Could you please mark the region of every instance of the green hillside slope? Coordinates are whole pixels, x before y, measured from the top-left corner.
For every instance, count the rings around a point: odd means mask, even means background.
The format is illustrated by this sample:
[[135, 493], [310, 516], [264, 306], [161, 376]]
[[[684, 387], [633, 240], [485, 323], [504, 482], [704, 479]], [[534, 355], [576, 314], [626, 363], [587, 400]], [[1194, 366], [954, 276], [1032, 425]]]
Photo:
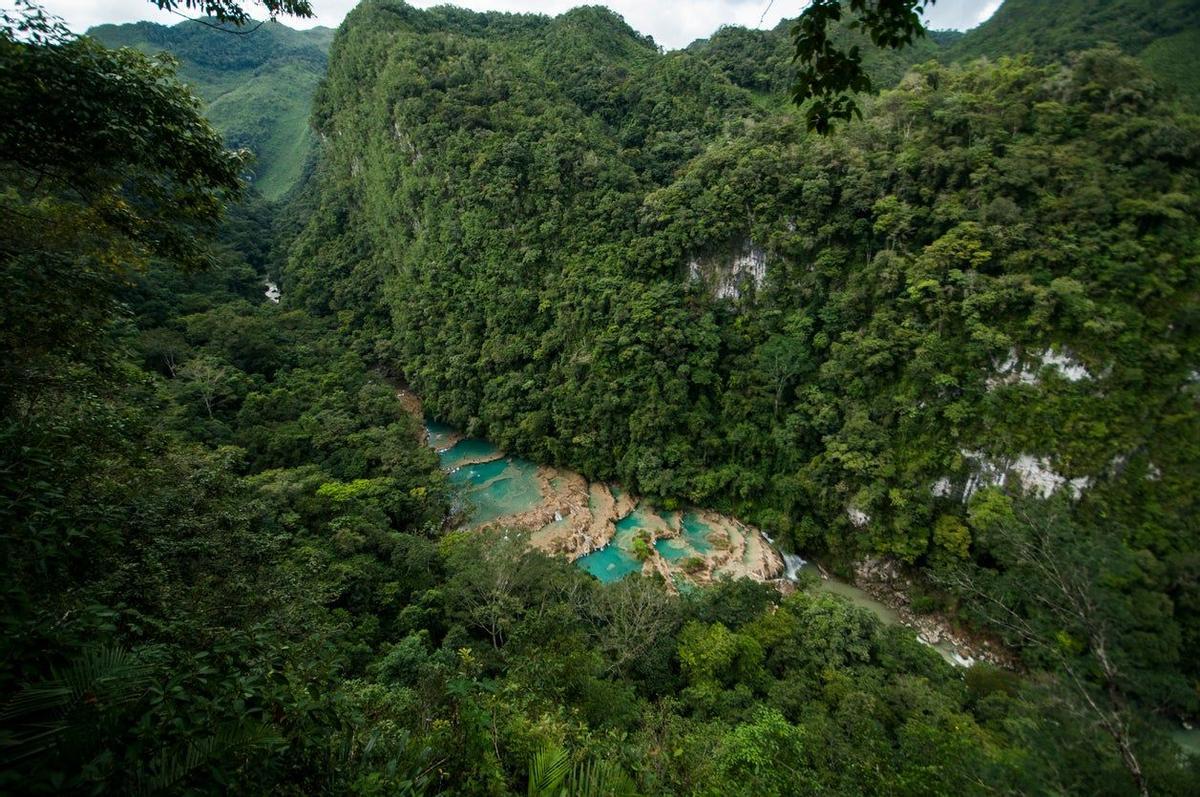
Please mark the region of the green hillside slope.
[[[0, 23], [0, 423], [0, 794], [826, 797], [1195, 797], [1200, 773], [1200, 536], [1200, 116], [1187, 112], [1136, 57], [1115, 47], [942, 62], [915, 50], [868, 64], [887, 87], [827, 136], [812, 135], [768, 67], [770, 36], [724, 31], [716, 42], [666, 54], [605, 8], [580, 8], [553, 18], [364, 0], [338, 30], [312, 101], [313, 154], [296, 191], [238, 204], [246, 158], [227, 149], [167, 60], [69, 35], [26, 6]], [[241, 115], [261, 151], [296, 143], [277, 129], [310, 55], [309, 43], [275, 28], [258, 44], [180, 37], [215, 112]], [[1186, 28], [1136, 47], [1177, 68], [1191, 43]]]
[[[737, 85], [758, 92], [786, 95], [794, 80], [793, 54], [795, 49], [789, 32], [796, 20], [783, 20], [772, 30], [757, 30], [734, 26], [721, 27], [711, 38], [696, 41], [687, 49], [719, 70]], [[858, 45], [863, 53], [865, 68], [877, 88], [887, 88], [895, 85], [910, 66], [936, 57], [960, 35], [951, 31], [936, 31], [917, 39], [911, 46], [897, 50], [875, 48], [864, 35], [840, 28], [833, 33], [833, 40], [842, 48]]]
[[[558, 18], [494, 15], [375, 2], [361, 5], [342, 27], [314, 115], [324, 141], [318, 207], [293, 248], [284, 291], [317, 313], [329, 313], [406, 377], [436, 416], [541, 462], [569, 464], [594, 479], [612, 479], [663, 502], [717, 506], [759, 522], [797, 550], [827, 550], [847, 559], [878, 553], [933, 571], [959, 560], [1000, 556], [972, 502], [983, 487], [1004, 488], [1008, 501], [1077, 495], [1077, 522], [1108, 528], [1169, 570], [1193, 557], [1200, 422], [1195, 402], [1197, 270], [1198, 127], [1163, 102], [1138, 63], [1109, 49], [1090, 52], [1066, 72], [1020, 59], [958, 67], [924, 66], [869, 105], [867, 118], [833, 139], [806, 136], [793, 111], [773, 114], [694, 51], [660, 54], [606, 11], [584, 8]], [[1200, 673], [1175, 650], [1144, 666], [1164, 674], [1138, 686], [1150, 700], [1181, 707], [1194, 701], [1177, 675]], [[1175, 639], [1200, 640], [1194, 586], [1166, 580], [1153, 589], [1174, 606]]]
[[295, 30], [271, 21], [246, 36], [221, 32], [194, 20], [169, 27], [147, 22], [122, 25], [101, 25], [88, 33], [111, 47], [128, 46], [146, 52], [168, 51], [180, 60], [180, 76], [206, 103], [206, 113], [231, 147], [246, 147], [256, 154], [252, 183], [267, 199], [277, 199], [297, 184], [314, 146], [308, 124], [312, 96], [326, 68], [328, 49], [334, 34], [330, 28]]
[[1200, 110], [1197, 99], [1200, 94], [1200, 70], [1193, 45], [1200, 30], [1200, 2], [1196, 0], [1006, 0], [991, 18], [968, 33], [947, 50], [952, 60], [1031, 53], [1041, 60], [1060, 60], [1069, 53], [1110, 42], [1128, 54], [1137, 56], [1150, 67], [1156, 78], [1175, 87], [1193, 110]]
[[1200, 27], [1200, 4], [1193, 0], [1006, 0], [993, 16], [967, 34], [953, 46], [953, 51], [958, 57], [997, 56], [1022, 52], [1031, 52], [1047, 58], [1057, 57], [1104, 42], [1112, 42], [1131, 55], [1140, 52], [1156, 40], [1190, 28]]

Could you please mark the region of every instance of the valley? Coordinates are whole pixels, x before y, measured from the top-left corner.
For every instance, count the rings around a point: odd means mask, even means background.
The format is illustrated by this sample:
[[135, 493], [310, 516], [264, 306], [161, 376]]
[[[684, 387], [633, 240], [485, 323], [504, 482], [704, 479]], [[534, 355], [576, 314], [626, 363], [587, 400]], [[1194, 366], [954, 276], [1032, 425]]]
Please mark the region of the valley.
[[[424, 418], [420, 401], [408, 390], [398, 391], [406, 410], [422, 423], [425, 443], [434, 449], [456, 492], [449, 520], [469, 530], [499, 529], [527, 533], [530, 545], [550, 555], [567, 559], [602, 582], [611, 583], [636, 574], [660, 578], [674, 591], [704, 588], [717, 579], [747, 578], [772, 584], [785, 594], [795, 590], [795, 583], [804, 578], [819, 591], [837, 595], [874, 614], [883, 624], [913, 627], [919, 641], [936, 649], [949, 664], [968, 667], [978, 660], [1014, 667], [1012, 654], [981, 640], [971, 639], [952, 629], [946, 617], [933, 616], [917, 617], [881, 602], [864, 590], [793, 554], [779, 551], [764, 533], [727, 516], [701, 509], [659, 510], [615, 485], [590, 483], [574, 472], [532, 463], [506, 454], [487, 441], [463, 436], [446, 425]], [[907, 606], [907, 597], [888, 583], [888, 600]]]
[[170, 26], [142, 22], [72, 27], [26, 0], [0, 13], [0, 668], [0, 794], [159, 794], [698, 797], [1194, 796], [1200, 773], [1200, 131], [1193, 43], [1200, 29], [1197, 0], [1008, 0], [970, 31], [926, 30], [932, 0], [812, 0], [771, 30], [724, 26], [681, 49], [666, 50], [606, 4], [544, 14], [367, 0], [333, 16], [315, 0], [145, 2], [146, 9], [212, 14]]

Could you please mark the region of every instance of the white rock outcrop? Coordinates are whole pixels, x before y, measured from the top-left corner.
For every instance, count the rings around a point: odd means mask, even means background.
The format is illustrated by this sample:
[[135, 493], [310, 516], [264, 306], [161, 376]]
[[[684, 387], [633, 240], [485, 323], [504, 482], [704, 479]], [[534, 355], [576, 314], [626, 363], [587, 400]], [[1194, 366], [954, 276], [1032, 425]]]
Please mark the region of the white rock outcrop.
[[1058, 348], [1050, 347], [1039, 351], [1031, 351], [1029, 361], [1023, 361], [1015, 348], [1010, 348], [1005, 361], [995, 363], [995, 373], [987, 379], [987, 388], [992, 389], [1003, 385], [1016, 384], [1040, 385], [1042, 370], [1048, 367], [1053, 369], [1066, 380], [1076, 382], [1093, 378], [1091, 372], [1065, 347]]
[[1015, 474], [1025, 490], [1045, 498], [1064, 488], [1070, 489], [1073, 497], [1077, 498], [1094, 482], [1091, 477], [1080, 477], [1069, 479], [1053, 470], [1048, 459], [1023, 453], [1015, 459], [993, 459], [983, 452], [964, 449], [959, 452], [973, 463], [972, 473], [969, 477], [963, 491], [963, 502], [968, 501], [973, 494], [980, 489], [993, 486], [1004, 486], [1010, 473]]
[[751, 288], [756, 290], [762, 286], [767, 270], [766, 252], [747, 238], [730, 257], [712, 256], [691, 258], [688, 263], [688, 276], [690, 280], [704, 284], [716, 299], [738, 300]]
[[870, 523], [871, 517], [865, 512], [855, 507], [849, 507], [846, 511], [848, 517], [853, 525], [858, 528], [862, 528]]

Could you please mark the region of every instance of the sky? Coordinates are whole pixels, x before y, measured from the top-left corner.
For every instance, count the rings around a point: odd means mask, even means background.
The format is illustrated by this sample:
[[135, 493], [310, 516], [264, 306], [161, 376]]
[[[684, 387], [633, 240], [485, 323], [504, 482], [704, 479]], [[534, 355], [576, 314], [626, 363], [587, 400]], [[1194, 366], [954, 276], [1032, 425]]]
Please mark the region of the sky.
[[[669, 49], [682, 48], [698, 38], [706, 38], [722, 25], [731, 24], [753, 27], [774, 27], [782, 18], [797, 16], [805, 0], [454, 0], [451, 4], [479, 10], [495, 10], [557, 14], [579, 5], [602, 4], [621, 14], [632, 27]], [[72, 29], [81, 32], [98, 23], [149, 20], [172, 25], [183, 17], [156, 9], [148, 0], [39, 0], [49, 11], [63, 18]], [[1000, 4], [1002, 0], [937, 0], [936, 4], [925, 12], [931, 28], [966, 30], [987, 19]], [[310, 0], [318, 17], [314, 20], [280, 19], [291, 27], [310, 27], [317, 24], [336, 27], [358, 0]], [[412, 6], [423, 7], [445, 4], [445, 0], [408, 0]], [[12, 3], [0, 0], [0, 7], [10, 8]], [[253, 5], [253, 0], [244, 0], [243, 5]]]

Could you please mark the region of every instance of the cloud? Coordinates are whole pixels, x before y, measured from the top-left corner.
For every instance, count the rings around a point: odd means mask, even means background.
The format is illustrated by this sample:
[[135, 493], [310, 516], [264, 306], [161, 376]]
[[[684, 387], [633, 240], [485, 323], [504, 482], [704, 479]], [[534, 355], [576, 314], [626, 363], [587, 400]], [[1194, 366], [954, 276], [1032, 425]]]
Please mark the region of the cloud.
[[990, 2], [982, 3], [975, 20], [975, 24], [979, 24], [990, 18], [999, 8], [1004, 0], [991, 0]]
[[1001, 4], [1002, 0], [938, 0], [935, 4], [926, 9], [924, 15], [928, 25], [934, 29], [946, 29], [967, 30], [987, 20]]
[[[73, 31], [82, 32], [95, 25], [111, 22], [129, 22], [141, 20], [149, 20], [169, 25], [181, 21], [181, 17], [155, 8], [146, 0], [41, 0], [41, 4], [49, 12], [62, 18]], [[0, 1], [0, 6], [11, 8], [11, 3]]]
[[[672, 3], [656, 0], [608, 0], [602, 3], [622, 15], [633, 28], [654, 37], [655, 41], [669, 49], [684, 47], [698, 38], [706, 38], [724, 24], [772, 28], [783, 18], [796, 16], [805, 4], [804, 0], [680, 0]], [[62, 17], [72, 29], [81, 32], [94, 25], [109, 22], [129, 22], [146, 19], [167, 24], [178, 22], [183, 17], [155, 9], [148, 0], [41, 0], [48, 10]], [[986, 19], [998, 6], [1001, 0], [940, 0], [925, 13], [931, 27], [967, 29]], [[454, 4], [473, 9], [540, 13], [555, 15], [593, 0], [456, 0]], [[311, 0], [318, 17], [311, 21], [284, 19], [284, 23], [297, 27], [310, 27], [315, 24], [336, 27], [356, 2], [352, 0]], [[424, 7], [442, 4], [445, 0], [414, 0], [413, 6]], [[7, 7], [9, 3], [0, 0], [0, 5]]]

